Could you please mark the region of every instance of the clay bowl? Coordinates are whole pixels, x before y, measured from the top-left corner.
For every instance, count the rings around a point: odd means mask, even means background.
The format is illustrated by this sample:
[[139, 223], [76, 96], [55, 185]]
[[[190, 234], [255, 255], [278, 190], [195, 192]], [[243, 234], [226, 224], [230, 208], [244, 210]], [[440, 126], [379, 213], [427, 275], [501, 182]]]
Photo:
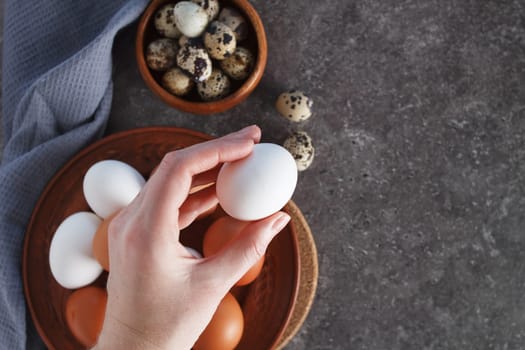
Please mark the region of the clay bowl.
[[257, 12], [247, 0], [220, 0], [221, 8], [226, 6], [235, 8], [242, 14], [249, 24], [248, 38], [242, 41], [239, 45], [249, 49], [256, 57], [255, 64], [251, 73], [246, 80], [241, 81], [231, 80], [231, 93], [222, 99], [210, 102], [203, 102], [195, 90], [183, 97], [178, 97], [170, 93], [160, 84], [162, 73], [151, 70], [146, 64], [145, 51], [148, 44], [154, 40], [160, 38], [154, 27], [154, 16], [157, 10], [165, 4], [179, 2], [172, 0], [153, 0], [146, 9], [140, 20], [136, 38], [136, 58], [139, 70], [148, 87], [167, 104], [182, 111], [203, 115], [223, 112], [235, 106], [245, 100], [252, 92], [259, 83], [265, 69], [267, 58], [267, 44], [265, 31], [261, 20]]
[[[133, 166], [147, 178], [150, 173], [167, 152], [208, 140], [210, 136], [185, 129], [156, 127], [132, 130], [112, 135], [95, 143], [82, 151], [64, 166], [54, 177], [47, 186], [35, 208], [25, 236], [22, 265], [24, 288], [27, 304], [34, 323], [40, 335], [49, 349], [66, 350], [84, 349], [69, 330], [65, 318], [65, 304], [72, 291], [62, 287], [53, 279], [48, 262], [50, 242], [59, 224], [68, 216], [76, 212], [90, 210], [82, 194], [82, 179], [87, 170], [93, 163], [105, 159], [115, 159], [123, 161]], [[242, 307], [245, 320], [245, 327], [242, 340], [237, 349], [254, 350], [266, 350], [274, 348], [278, 345], [289, 322], [295, 304], [299, 286], [300, 256], [296, 229], [291, 222], [272, 242], [267, 250], [265, 262], [262, 272], [254, 282], [244, 287], [237, 287], [232, 290]], [[195, 222], [181, 233], [181, 242], [202, 252], [202, 238], [206, 229], [217, 217], [224, 215], [220, 209], [207, 217]], [[108, 274], [104, 274], [92, 284], [105, 288]], [[298, 215], [294, 204], [291, 202], [283, 209], [293, 216]]]

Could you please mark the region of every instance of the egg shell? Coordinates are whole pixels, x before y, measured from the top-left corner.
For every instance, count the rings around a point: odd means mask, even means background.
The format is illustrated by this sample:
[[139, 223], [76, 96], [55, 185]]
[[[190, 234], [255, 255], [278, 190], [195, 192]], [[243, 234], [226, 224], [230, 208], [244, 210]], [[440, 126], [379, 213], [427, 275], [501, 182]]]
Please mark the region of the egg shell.
[[182, 47], [186, 45], [190, 39], [186, 36], [182, 35], [179, 39], [178, 41], [179, 47]]
[[179, 1], [174, 8], [174, 13], [175, 23], [180, 32], [184, 35], [191, 38], [200, 36], [208, 24], [208, 14], [202, 7], [190, 1]]
[[214, 20], [218, 16], [220, 9], [220, 5], [218, 0], [192, 0], [192, 2], [197, 4], [205, 10], [208, 16], [208, 21], [210, 22]]
[[239, 343], [244, 330], [244, 318], [241, 307], [235, 298], [231, 293], [227, 293], [218, 306], [211, 320], [194, 345], [192, 350], [233, 350]]
[[249, 27], [247, 22], [240, 12], [233, 8], [229, 7], [224, 7], [219, 15], [219, 21], [222, 22], [232, 29], [235, 34], [237, 42], [239, 42], [247, 38], [248, 32]]
[[73, 289], [79, 288], [87, 285], [96, 280], [103, 270], [101, 266], [94, 257], [92, 253], [92, 242], [97, 229], [101, 223], [101, 219], [91, 212], [78, 212], [67, 217], [58, 227], [55, 232], [51, 241], [49, 253], [49, 265], [53, 276], [58, 283], [64, 288]]
[[200, 96], [204, 101], [211, 101], [220, 99], [224, 97], [229, 94], [231, 85], [230, 80], [220, 69], [214, 68], [211, 75], [208, 79], [197, 84], [197, 89]]
[[179, 51], [177, 58], [177, 65], [183, 70], [188, 73], [195, 82], [200, 82], [208, 79], [212, 72], [212, 62], [201, 41], [197, 39], [190, 39]]
[[85, 198], [91, 209], [99, 216], [104, 219], [108, 217], [117, 211], [127, 206], [137, 195], [145, 184], [145, 180], [141, 174], [135, 169], [126, 163], [116, 160], [103, 160], [92, 165], [85, 174], [83, 182], [83, 190]]
[[217, 60], [222, 60], [230, 56], [235, 52], [236, 46], [236, 42], [235, 35], [232, 30], [226, 25], [222, 23], [217, 21], [212, 21], [208, 26], [204, 34], [204, 44], [206, 48], [209, 55], [213, 58]]
[[195, 84], [192, 79], [179, 68], [177, 67], [173, 67], [168, 70], [162, 77], [162, 86], [164, 87], [171, 93], [178, 96], [182, 96], [188, 94], [193, 88]]
[[154, 70], [160, 71], [164, 71], [175, 65], [178, 48], [177, 42], [171, 39], [166, 38], [162, 38], [156, 40], [152, 42], [147, 46], [146, 53], [146, 60], [148, 67]]
[[154, 19], [154, 24], [155, 28], [160, 35], [167, 38], [175, 39], [179, 38], [182, 34], [178, 29], [175, 24], [174, 11], [174, 4], [168, 4], [161, 7], [156, 13]]
[[109, 226], [113, 219], [119, 212], [117, 211], [109, 217], [103, 220], [99, 226], [93, 238], [92, 247], [93, 256], [97, 260], [104, 270], [109, 271], [110, 266], [109, 263], [108, 233]]
[[278, 112], [284, 117], [294, 122], [298, 122], [303, 121], [311, 117], [312, 113], [312, 109], [313, 103], [312, 99], [303, 92], [299, 90], [293, 90], [282, 93], [279, 97], [276, 102], [275, 106]]
[[83, 288], [79, 289], [70, 294], [67, 300], [65, 310], [66, 320], [68, 327], [78, 341], [87, 348], [91, 348], [96, 345], [100, 333], [103, 325], [107, 302], [107, 293], [104, 289], [93, 286]]
[[269, 143], [261, 143], [255, 145], [250, 155], [238, 161], [225, 163], [220, 169], [216, 184], [217, 197], [220, 205], [228, 215], [240, 220], [250, 221], [264, 218], [280, 210], [291, 198], [295, 189], [297, 181], [297, 166], [291, 154], [281, 146]]
[[255, 58], [251, 51], [246, 48], [242, 47], [237, 47], [234, 53], [228, 57], [223, 60], [219, 63], [222, 70], [230, 77], [235, 80], [242, 80], [247, 78], [252, 71], [255, 63]]
[[202, 254], [195, 249], [187, 246], [185, 246], [185, 248], [190, 255], [194, 258], [199, 259], [203, 258]]
[[295, 160], [297, 167], [299, 171], [303, 171], [307, 169], [312, 163], [314, 158], [315, 153], [315, 149], [313, 145], [311, 137], [307, 133], [303, 131], [295, 132], [285, 140], [283, 146], [291, 153]]

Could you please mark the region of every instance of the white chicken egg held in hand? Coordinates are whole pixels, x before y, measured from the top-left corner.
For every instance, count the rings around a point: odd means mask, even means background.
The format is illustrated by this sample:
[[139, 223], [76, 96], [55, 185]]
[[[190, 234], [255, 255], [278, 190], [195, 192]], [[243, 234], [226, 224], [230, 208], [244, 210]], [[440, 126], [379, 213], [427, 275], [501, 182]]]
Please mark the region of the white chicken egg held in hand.
[[226, 163], [222, 166], [217, 179], [216, 186], [217, 196], [220, 204], [227, 214], [239, 220], [250, 221], [262, 219], [282, 209], [292, 196], [296, 186], [298, 173], [295, 161], [291, 154], [281, 146], [269, 143], [255, 144], [251, 154], [247, 157], [238, 161]]
[[79, 288], [87, 285], [95, 281], [102, 272], [103, 268], [92, 255], [92, 244], [93, 238], [102, 220], [94, 214], [90, 212], [78, 212], [67, 217], [59, 226], [55, 232], [50, 245], [49, 258], [49, 263], [52, 274], [56, 281], [64, 288], [73, 289]]
[[88, 170], [84, 177], [83, 184], [83, 190], [85, 198], [89, 206], [96, 214], [102, 218], [107, 218], [112, 214], [128, 205], [136, 196], [145, 184], [145, 180], [141, 174], [135, 169], [129, 165], [123, 162], [115, 160], [103, 160], [92, 165]]

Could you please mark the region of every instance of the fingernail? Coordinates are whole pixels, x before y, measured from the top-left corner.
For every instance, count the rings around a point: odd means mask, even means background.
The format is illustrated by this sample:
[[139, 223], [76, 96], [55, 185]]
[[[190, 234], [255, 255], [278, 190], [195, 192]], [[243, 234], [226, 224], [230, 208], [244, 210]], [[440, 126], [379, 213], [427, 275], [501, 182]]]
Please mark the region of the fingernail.
[[279, 232], [287, 225], [290, 220], [290, 216], [289, 215], [285, 213], [281, 213], [275, 220], [273, 224], [272, 225], [272, 231], [275, 232]]

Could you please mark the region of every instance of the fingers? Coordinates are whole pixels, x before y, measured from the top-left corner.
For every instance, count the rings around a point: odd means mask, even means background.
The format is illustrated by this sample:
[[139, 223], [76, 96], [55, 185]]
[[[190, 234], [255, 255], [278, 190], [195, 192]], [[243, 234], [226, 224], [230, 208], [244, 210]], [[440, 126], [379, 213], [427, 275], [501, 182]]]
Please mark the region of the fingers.
[[206, 212], [215, 208], [218, 202], [216, 195], [216, 191], [215, 186], [212, 186], [192, 194], [188, 196], [186, 200], [179, 210], [179, 229], [183, 229], [190, 225], [197, 217]]
[[157, 170], [150, 178], [147, 185], [147, 192], [144, 196], [144, 200], [150, 213], [156, 218], [160, 234], [167, 232], [172, 234], [179, 221], [175, 216], [185, 201], [187, 197], [193, 182], [202, 183], [209, 181], [220, 164], [241, 159], [249, 155], [253, 148], [254, 143], [259, 141], [261, 132], [257, 126], [251, 126], [226, 136], [198, 144], [167, 154], [159, 165]]
[[154, 175], [149, 180], [154, 183], [150, 186], [156, 188], [157, 192], [155, 194], [160, 203], [178, 207], [184, 202], [192, 182], [193, 176], [213, 169], [221, 163], [238, 160], [243, 158], [250, 154], [254, 143], [258, 141], [260, 137], [260, 130], [257, 126], [252, 126], [235, 133], [216, 139], [188, 147], [184, 149], [169, 153], [165, 156]]
[[201, 265], [203, 276], [202, 278], [210, 278], [228, 290], [265, 254], [267, 247], [273, 238], [286, 226], [290, 219], [289, 215], [283, 212], [279, 212], [260, 221], [249, 224], [243, 231], [238, 238], [217, 254]]

